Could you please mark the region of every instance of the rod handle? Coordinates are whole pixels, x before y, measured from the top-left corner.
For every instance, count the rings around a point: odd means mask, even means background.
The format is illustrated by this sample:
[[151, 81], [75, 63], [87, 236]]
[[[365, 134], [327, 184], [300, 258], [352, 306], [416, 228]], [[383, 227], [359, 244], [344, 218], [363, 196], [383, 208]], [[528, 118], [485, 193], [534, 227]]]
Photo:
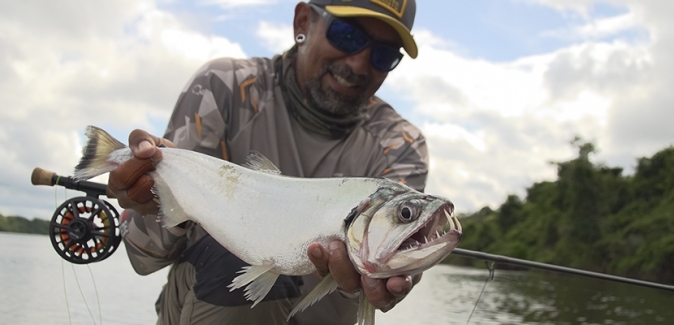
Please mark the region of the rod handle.
[[39, 167], [35, 167], [33, 171], [31, 177], [31, 183], [36, 186], [39, 185], [49, 186], [53, 186], [55, 184], [51, 181], [56, 174], [57, 173], [43, 169]]

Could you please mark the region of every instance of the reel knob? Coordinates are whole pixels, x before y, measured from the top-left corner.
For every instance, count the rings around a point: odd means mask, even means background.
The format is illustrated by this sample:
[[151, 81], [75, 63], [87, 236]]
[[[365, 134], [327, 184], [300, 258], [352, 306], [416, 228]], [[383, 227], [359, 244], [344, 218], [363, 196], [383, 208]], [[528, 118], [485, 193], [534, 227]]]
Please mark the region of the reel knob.
[[65, 201], [62, 205], [57, 208], [50, 222], [49, 235], [54, 248], [60, 256], [71, 263], [86, 264], [103, 260], [111, 255], [117, 248], [121, 242], [121, 233], [119, 229], [119, 215], [114, 207], [107, 202], [93, 197], [75, 197]]

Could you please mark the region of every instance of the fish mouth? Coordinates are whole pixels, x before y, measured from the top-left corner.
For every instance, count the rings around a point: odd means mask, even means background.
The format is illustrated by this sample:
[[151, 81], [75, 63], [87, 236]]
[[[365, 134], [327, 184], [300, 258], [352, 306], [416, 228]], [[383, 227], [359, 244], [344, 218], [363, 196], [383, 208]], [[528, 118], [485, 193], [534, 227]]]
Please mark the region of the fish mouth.
[[413, 275], [424, 271], [440, 262], [452, 252], [460, 243], [462, 236], [462, 227], [457, 217], [453, 215], [453, 205], [448, 202], [435, 209], [431, 216], [411, 230], [405, 239], [399, 241], [397, 245], [393, 245], [396, 249], [363, 263], [366, 273], [373, 278], [385, 278], [397, 275]]
[[453, 213], [453, 206], [448, 203], [438, 208], [433, 214], [424, 224], [420, 225], [419, 229], [403, 241], [398, 248], [396, 252], [401, 252], [411, 250], [420, 250], [428, 247], [453, 241], [460, 242], [462, 235], [462, 227], [457, 217]]

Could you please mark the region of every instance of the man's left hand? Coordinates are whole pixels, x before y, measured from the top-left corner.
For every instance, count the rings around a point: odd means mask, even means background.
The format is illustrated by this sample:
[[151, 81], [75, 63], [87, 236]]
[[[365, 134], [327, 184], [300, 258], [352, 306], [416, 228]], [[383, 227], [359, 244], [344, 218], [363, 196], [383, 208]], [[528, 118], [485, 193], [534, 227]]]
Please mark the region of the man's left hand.
[[348, 292], [354, 292], [362, 288], [363, 292], [374, 306], [384, 312], [389, 311], [411, 291], [413, 284], [412, 276], [398, 276], [385, 279], [375, 279], [358, 273], [350, 260], [344, 243], [340, 241], [332, 241], [327, 250], [320, 243], [313, 243], [309, 246], [308, 251], [309, 258], [316, 267], [318, 275], [322, 277], [330, 273], [342, 290]]

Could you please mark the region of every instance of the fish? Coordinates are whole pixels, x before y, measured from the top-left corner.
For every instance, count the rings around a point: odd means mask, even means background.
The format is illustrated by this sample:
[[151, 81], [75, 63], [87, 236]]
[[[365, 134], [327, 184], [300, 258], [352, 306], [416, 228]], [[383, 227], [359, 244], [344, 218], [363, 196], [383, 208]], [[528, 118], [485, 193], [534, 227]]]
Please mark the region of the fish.
[[[439, 263], [457, 247], [463, 235], [461, 225], [454, 212], [454, 204], [446, 198], [422, 193], [396, 181], [385, 178], [354, 177], [302, 178], [282, 175], [278, 168], [260, 153], [252, 152], [243, 166], [190, 150], [161, 147], [163, 158], [149, 174], [154, 181], [153, 192], [159, 204], [159, 219], [165, 227], [172, 227], [188, 220], [198, 223], [220, 244], [249, 265], [243, 268], [229, 286], [230, 291], [243, 289], [245, 297], [252, 302], [251, 309], [266, 296], [279, 275], [297, 276], [310, 274], [317, 270], [307, 256], [308, 246], [316, 241], [326, 247], [334, 240], [341, 240], [346, 244], [348, 255], [357, 271], [372, 278], [416, 275]], [[98, 127], [88, 126], [86, 130], [87, 142], [82, 150], [82, 157], [74, 172], [74, 179], [85, 180], [112, 171], [133, 156], [131, 149]], [[310, 306], [339, 287], [329, 273], [302, 301], [295, 305], [288, 318]], [[374, 325], [375, 308], [361, 292], [358, 313], [358, 325]]]

